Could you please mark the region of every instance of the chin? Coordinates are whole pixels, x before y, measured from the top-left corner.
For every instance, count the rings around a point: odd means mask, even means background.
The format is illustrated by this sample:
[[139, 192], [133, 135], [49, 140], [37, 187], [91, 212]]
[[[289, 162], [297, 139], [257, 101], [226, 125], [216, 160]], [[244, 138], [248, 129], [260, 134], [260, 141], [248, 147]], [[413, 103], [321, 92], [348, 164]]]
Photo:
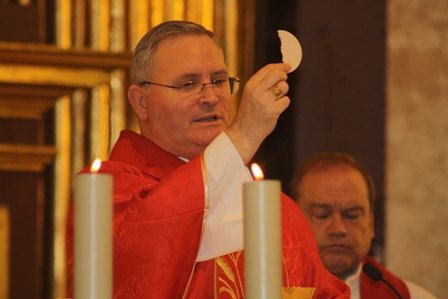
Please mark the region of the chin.
[[334, 257], [332, 258], [324, 258], [322, 259], [325, 266], [330, 272], [341, 279], [344, 279], [354, 271], [357, 269], [358, 263], [352, 259], [348, 259], [347, 257], [340, 257], [338, 258]]
[[348, 267], [350, 268], [336, 269], [332, 269], [328, 268], [329, 272], [331, 273], [340, 279], [345, 281], [348, 277], [355, 273], [357, 269], [357, 267]]
[[344, 271], [344, 269], [351, 268], [355, 262], [352, 258], [346, 255], [333, 255], [329, 256], [322, 256], [322, 259], [327, 268], [338, 269], [341, 271]]
[[206, 130], [205, 132], [199, 133], [197, 140], [198, 140], [198, 144], [200, 144], [206, 146], [212, 142], [216, 137], [224, 131], [224, 129], [220, 129], [222, 128], [218, 129], [214, 129]]

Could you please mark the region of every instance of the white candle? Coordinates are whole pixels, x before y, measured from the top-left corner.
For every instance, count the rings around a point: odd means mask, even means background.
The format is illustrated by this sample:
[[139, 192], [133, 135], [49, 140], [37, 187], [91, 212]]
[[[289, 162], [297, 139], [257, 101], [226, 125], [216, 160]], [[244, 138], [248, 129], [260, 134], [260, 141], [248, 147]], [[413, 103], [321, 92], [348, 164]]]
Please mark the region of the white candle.
[[[280, 299], [282, 296], [282, 248], [281, 225], [281, 185], [279, 181], [275, 180], [261, 180], [262, 178], [250, 183], [245, 183], [243, 187], [244, 207], [244, 237], [245, 281], [246, 299]], [[251, 171], [255, 172], [254, 166]]]
[[[112, 281], [113, 277], [112, 252], [113, 241], [112, 240], [113, 206], [113, 180], [112, 175], [101, 173], [85, 173], [77, 175], [75, 190], [74, 215], [74, 298], [79, 299], [108, 299], [112, 298]], [[97, 160], [92, 164], [92, 168], [99, 167], [100, 162]]]

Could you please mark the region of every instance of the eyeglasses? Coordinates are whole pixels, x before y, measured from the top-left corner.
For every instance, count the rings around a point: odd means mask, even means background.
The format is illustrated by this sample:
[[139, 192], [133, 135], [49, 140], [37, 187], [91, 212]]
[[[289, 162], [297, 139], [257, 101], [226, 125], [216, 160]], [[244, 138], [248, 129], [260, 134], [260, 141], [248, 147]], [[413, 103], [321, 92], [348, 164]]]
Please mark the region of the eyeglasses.
[[202, 83], [192, 80], [181, 83], [177, 85], [169, 85], [147, 81], [142, 81], [138, 84], [141, 86], [148, 85], [154, 85], [174, 89], [178, 90], [182, 95], [187, 96], [199, 93], [203, 91], [206, 86], [212, 86], [215, 92], [223, 89], [229, 84], [231, 94], [234, 94], [238, 90], [240, 79], [236, 77], [229, 77], [225, 78], [221, 78], [215, 79], [211, 82], [207, 83]]

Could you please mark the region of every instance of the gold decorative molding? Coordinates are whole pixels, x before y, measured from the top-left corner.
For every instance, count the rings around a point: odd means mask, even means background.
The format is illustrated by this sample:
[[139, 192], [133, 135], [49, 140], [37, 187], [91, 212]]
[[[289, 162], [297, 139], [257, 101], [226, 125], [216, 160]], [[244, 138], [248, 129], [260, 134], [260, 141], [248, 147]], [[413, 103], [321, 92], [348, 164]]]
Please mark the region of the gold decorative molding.
[[0, 299], [5, 299], [9, 298], [9, 267], [10, 245], [9, 247], [10, 234], [9, 211], [8, 207], [4, 205], [0, 205], [0, 261], [2, 261], [0, 264]]
[[[54, 101], [44, 98], [37, 101], [30, 102], [28, 98], [14, 97], [0, 97], [0, 118], [8, 118], [31, 119], [41, 119], [43, 114], [47, 111], [54, 105]], [[1, 89], [0, 92], [1, 95]]]
[[[67, 95], [72, 96], [75, 90], [83, 89], [88, 91], [92, 113], [89, 119], [93, 132], [90, 139], [95, 145], [90, 150], [91, 158], [98, 156], [106, 158], [109, 146], [116, 138], [120, 130], [126, 127], [127, 117], [126, 93], [127, 79], [127, 72], [130, 62], [131, 53], [119, 53], [101, 52], [89, 50], [63, 50], [59, 48], [37, 45], [26, 45], [0, 42], [0, 106], [6, 109], [1, 113], [5, 116], [21, 114], [25, 117], [39, 117], [41, 110], [55, 103], [59, 97]], [[43, 89], [55, 91], [47, 92], [55, 97], [51, 99], [43, 100], [31, 95], [40, 93]], [[29, 107], [36, 106], [41, 108], [33, 111], [27, 110], [13, 112], [14, 108], [26, 106], [28, 101]], [[22, 92], [23, 99], [18, 99], [14, 92], [20, 90], [22, 85], [28, 93]], [[112, 127], [109, 115], [113, 116], [115, 122]], [[1, 93], [6, 90], [6, 94]], [[86, 121], [82, 117], [81, 121]]]
[[14, 171], [37, 172], [41, 172], [46, 165], [50, 164], [56, 155], [56, 151], [55, 147], [47, 146], [23, 145], [18, 145], [0, 144], [0, 171]]
[[0, 67], [0, 81], [15, 84], [25, 84], [46, 85], [46, 84], [75, 87], [79, 86], [94, 87], [100, 84], [104, 84], [110, 82], [110, 74], [106, 71], [84, 68], [78, 68], [75, 73], [72, 68], [62, 67], [50, 67], [38, 65], [26, 65], [2, 64]]
[[53, 137], [49, 138], [38, 137], [36, 144], [8, 144], [0, 143], [0, 170], [42, 173], [46, 167], [53, 166], [54, 203], [52, 219], [54, 230], [53, 234], [52, 259], [52, 276], [53, 297], [65, 297], [67, 288], [65, 245], [65, 234], [66, 216], [72, 190], [72, 178], [84, 166], [95, 158], [107, 159], [111, 144], [115, 142], [119, 131], [127, 127], [129, 111], [126, 94], [128, 68], [131, 57], [130, 53], [115, 53], [86, 50], [64, 50], [59, 48], [39, 45], [26, 45], [10, 43], [0, 43], [0, 118], [19, 119], [32, 119], [44, 127], [46, 115], [51, 114], [54, 121], [54, 127], [40, 128], [40, 135]]
[[92, 68], [109, 70], [119, 68], [128, 68], [130, 62], [131, 52], [126, 51], [118, 53], [104, 52], [87, 49], [73, 49], [67, 50], [52, 46], [37, 44], [27, 44], [0, 42], [0, 63], [11, 63], [19, 65], [34, 65], [57, 66], [65, 66], [79, 68], [87, 67]]
[[[55, 144], [59, 154], [55, 156], [54, 167], [54, 186], [53, 195], [55, 199], [60, 199], [54, 201], [53, 212], [54, 229], [53, 234], [53, 283], [53, 293], [55, 298], [65, 298], [67, 291], [67, 267], [66, 263], [67, 259], [65, 249], [67, 213], [72, 192], [72, 179], [74, 175], [71, 147], [76, 136], [71, 136], [72, 127], [70, 126], [73, 115], [71, 108], [72, 97], [67, 95], [62, 97], [57, 101], [55, 109], [56, 119], [56, 123], [67, 123], [63, 126], [56, 126], [55, 131], [56, 138]], [[83, 153], [81, 150], [78, 151], [74, 150], [73, 152]]]
[[[0, 42], [0, 118], [5, 124], [17, 119], [38, 126], [36, 144], [7, 144], [0, 139], [0, 169], [40, 172], [44, 168], [53, 167], [54, 177], [53, 185], [54, 209], [52, 217], [55, 229], [53, 233], [52, 298], [66, 298], [65, 231], [66, 212], [71, 194], [72, 179], [79, 170], [96, 157], [107, 158], [109, 150], [123, 128], [138, 129], [127, 101], [128, 70], [132, 50], [143, 35], [152, 27], [166, 20], [179, 19], [197, 22], [214, 31], [223, 48], [230, 74], [241, 77], [243, 82], [252, 74], [254, 58], [254, 28], [255, 0], [238, 1], [234, 0], [175, 0], [171, 1], [161, 0], [55, 0], [54, 5], [54, 16], [48, 16], [54, 20], [54, 46]], [[49, 133], [54, 138], [47, 138]]]

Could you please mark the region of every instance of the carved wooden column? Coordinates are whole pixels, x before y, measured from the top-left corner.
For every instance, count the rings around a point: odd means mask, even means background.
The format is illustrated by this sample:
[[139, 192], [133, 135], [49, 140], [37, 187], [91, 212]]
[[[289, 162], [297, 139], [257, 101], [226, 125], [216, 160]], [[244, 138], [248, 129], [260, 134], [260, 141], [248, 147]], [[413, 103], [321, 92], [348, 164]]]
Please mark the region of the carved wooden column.
[[130, 53], [114, 54], [105, 52], [62, 50], [53, 47], [0, 43], [0, 203], [8, 210], [10, 222], [9, 229], [10, 241], [8, 245], [9, 265], [7, 271], [10, 298], [66, 298], [66, 272], [65, 239], [66, 215], [71, 196], [73, 175], [95, 157], [106, 159], [111, 145], [117, 137], [120, 130], [128, 125], [125, 87], [127, 83], [127, 70], [130, 60]]

